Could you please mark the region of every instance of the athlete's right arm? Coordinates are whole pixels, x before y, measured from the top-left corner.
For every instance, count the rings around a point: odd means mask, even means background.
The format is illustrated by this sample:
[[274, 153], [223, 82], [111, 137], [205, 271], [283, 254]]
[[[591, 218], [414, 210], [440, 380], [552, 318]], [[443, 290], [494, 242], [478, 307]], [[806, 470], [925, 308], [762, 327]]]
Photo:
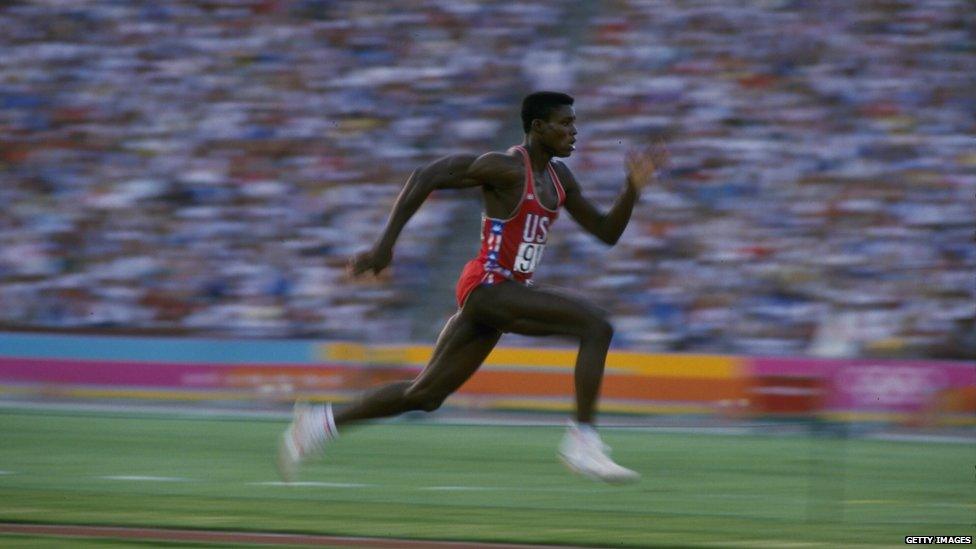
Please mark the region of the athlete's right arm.
[[358, 275], [370, 270], [377, 274], [387, 267], [392, 260], [392, 250], [402, 229], [433, 191], [439, 189], [451, 189], [473, 187], [488, 184], [486, 157], [490, 157], [493, 153], [480, 156], [469, 154], [457, 154], [444, 157], [422, 168], [415, 170], [408, 179], [395, 202], [382, 234], [372, 248], [353, 257], [350, 263], [351, 274]]

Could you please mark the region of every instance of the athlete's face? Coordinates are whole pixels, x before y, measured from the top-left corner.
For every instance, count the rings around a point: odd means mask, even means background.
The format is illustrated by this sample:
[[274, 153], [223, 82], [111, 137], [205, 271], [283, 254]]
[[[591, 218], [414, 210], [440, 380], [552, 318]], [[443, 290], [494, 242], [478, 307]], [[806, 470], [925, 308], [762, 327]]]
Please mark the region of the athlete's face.
[[575, 123], [576, 119], [574, 108], [569, 105], [562, 105], [551, 111], [549, 119], [541, 124], [540, 131], [543, 145], [556, 157], [569, 157], [575, 149], [575, 145], [577, 131]]

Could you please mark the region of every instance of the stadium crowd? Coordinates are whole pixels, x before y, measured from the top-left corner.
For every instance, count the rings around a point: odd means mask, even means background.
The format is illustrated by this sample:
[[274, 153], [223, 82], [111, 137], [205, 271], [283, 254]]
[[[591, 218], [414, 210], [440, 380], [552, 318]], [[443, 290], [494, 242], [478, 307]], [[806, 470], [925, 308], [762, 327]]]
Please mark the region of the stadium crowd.
[[375, 239], [401, 183], [414, 167], [450, 152], [499, 149], [520, 139], [517, 103], [525, 93], [541, 88], [565, 90], [577, 98], [581, 145], [569, 162], [591, 197], [608, 202], [623, 182], [622, 159], [627, 146], [665, 139], [673, 160], [657, 186], [646, 193], [624, 238], [611, 251], [562, 220], [539, 270], [540, 281], [578, 289], [613, 313], [618, 346], [651, 350], [724, 353], [975, 357], [973, 227], [976, 220], [976, 17], [965, 0], [729, 3], [617, 0], [599, 3], [428, 0], [390, 4], [378, 2], [180, 0], [162, 3], [48, 0], [3, 3], [0, 18], [0, 326], [46, 329], [104, 329], [275, 337], [365, 338], [372, 341], [403, 341], [417, 322], [438, 323], [442, 318], [417, 318], [418, 303], [430, 292], [452, 292], [431, 285], [453, 238], [478, 239], [455, 229], [472, 210], [448, 193], [434, 195], [400, 237], [391, 283], [353, 283], [344, 273], [346, 258]]

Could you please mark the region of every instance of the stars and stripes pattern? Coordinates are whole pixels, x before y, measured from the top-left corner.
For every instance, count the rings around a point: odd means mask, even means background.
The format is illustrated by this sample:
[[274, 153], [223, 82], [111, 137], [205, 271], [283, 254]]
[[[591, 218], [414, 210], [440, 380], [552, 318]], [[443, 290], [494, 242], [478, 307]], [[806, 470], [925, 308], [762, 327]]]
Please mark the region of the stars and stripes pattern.
[[491, 283], [495, 282], [494, 272], [503, 276], [510, 277], [510, 272], [506, 273], [507, 269], [501, 268], [498, 264], [499, 254], [501, 249], [503, 234], [505, 223], [502, 221], [484, 218], [483, 221], [490, 221], [490, 226], [486, 234], [487, 238], [485, 244], [486, 252], [485, 272], [486, 270], [486, 282]]
[[548, 229], [558, 217], [558, 211], [565, 200], [565, 193], [552, 164], [546, 166], [557, 195], [556, 209], [549, 209], [542, 204], [536, 191], [528, 152], [521, 145], [512, 148], [523, 156], [524, 182], [523, 195], [515, 212], [507, 219], [490, 218], [482, 211], [481, 228], [481, 249], [477, 258], [469, 262], [463, 270], [456, 289], [456, 296], [459, 307], [463, 307], [467, 297], [473, 289], [482, 284], [492, 285], [507, 279], [522, 284], [529, 283], [547, 241]]

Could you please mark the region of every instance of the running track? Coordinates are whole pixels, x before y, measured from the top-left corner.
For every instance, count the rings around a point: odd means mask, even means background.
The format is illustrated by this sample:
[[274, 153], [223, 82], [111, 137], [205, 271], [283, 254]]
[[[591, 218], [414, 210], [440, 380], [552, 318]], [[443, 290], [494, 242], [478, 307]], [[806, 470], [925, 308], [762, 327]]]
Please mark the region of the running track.
[[541, 549], [583, 549], [566, 546], [510, 544], [497, 543], [411, 540], [403, 539], [333, 536], [321, 535], [197, 530], [132, 527], [83, 526], [75, 525], [0, 523], [0, 541], [3, 534], [79, 538], [201, 543], [246, 544], [259, 545], [324, 546], [342, 548], [415, 549]]

